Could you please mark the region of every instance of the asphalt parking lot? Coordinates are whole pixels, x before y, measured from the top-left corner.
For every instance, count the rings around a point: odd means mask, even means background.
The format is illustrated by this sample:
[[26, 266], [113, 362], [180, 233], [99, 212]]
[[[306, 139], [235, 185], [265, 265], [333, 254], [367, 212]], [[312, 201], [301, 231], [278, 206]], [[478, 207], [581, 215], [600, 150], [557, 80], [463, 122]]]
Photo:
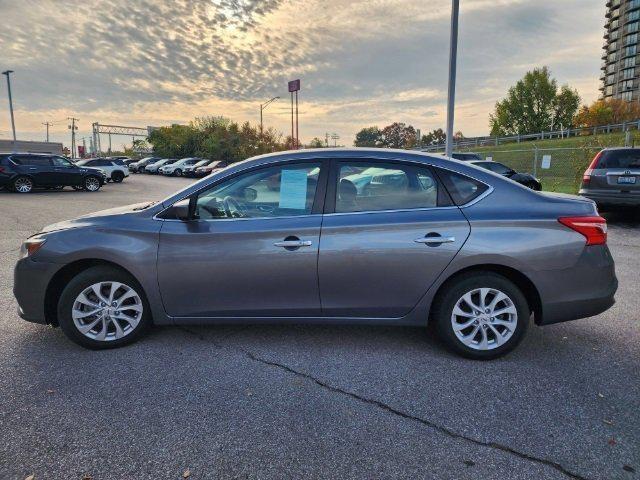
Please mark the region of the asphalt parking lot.
[[12, 271], [21, 241], [45, 225], [104, 208], [160, 198], [185, 185], [189, 180], [138, 175], [93, 194], [70, 190], [23, 195], [0, 193], [0, 479], [21, 479], [34, 474], [36, 479], [307, 478], [563, 479], [632, 479], [640, 475], [640, 214], [610, 215], [609, 245], [615, 259], [620, 286], [615, 307], [594, 318], [533, 329], [514, 353], [493, 362], [471, 362], [448, 353], [425, 331], [413, 328], [314, 326], [172, 327], [156, 328], [139, 343], [116, 350], [96, 352], [85, 350], [67, 340], [59, 329], [27, 323], [18, 317], [12, 293]]

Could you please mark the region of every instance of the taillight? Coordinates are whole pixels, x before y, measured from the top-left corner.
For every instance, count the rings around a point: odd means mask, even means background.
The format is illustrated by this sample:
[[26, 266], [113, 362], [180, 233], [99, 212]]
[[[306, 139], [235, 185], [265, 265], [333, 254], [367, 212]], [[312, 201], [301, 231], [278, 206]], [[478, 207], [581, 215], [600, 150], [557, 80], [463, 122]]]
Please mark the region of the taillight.
[[557, 220], [562, 224], [583, 235], [586, 239], [586, 245], [599, 245], [606, 244], [607, 238], [607, 224], [605, 219], [599, 216], [584, 216], [580, 217], [561, 217]]
[[601, 156], [602, 156], [603, 152], [603, 150], [599, 152], [598, 152], [584, 173], [582, 181], [585, 186], [589, 184], [592, 173], [595, 168], [596, 168]]
[[4, 173], [4, 167], [0, 166], [0, 173]]

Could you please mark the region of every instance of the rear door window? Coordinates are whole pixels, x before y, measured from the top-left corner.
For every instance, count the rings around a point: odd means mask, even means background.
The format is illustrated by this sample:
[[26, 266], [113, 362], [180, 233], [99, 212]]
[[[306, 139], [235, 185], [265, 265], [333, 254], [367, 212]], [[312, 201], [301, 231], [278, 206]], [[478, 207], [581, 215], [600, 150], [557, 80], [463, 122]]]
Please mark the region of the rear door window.
[[640, 149], [623, 149], [619, 150], [612, 150], [604, 151], [598, 163], [597, 169], [614, 169], [618, 168], [621, 169], [640, 168]]
[[338, 163], [338, 171], [335, 202], [335, 212], [340, 213], [428, 208], [442, 206], [442, 197], [439, 185], [430, 167], [399, 163], [387, 163], [371, 161], [343, 161]]

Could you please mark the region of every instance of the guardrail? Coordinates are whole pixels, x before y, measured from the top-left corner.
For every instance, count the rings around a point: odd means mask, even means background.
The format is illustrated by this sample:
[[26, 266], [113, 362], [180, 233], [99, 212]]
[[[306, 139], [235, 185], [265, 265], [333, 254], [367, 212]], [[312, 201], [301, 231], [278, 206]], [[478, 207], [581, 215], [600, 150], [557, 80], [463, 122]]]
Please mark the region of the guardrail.
[[[508, 143], [519, 143], [531, 141], [537, 141], [556, 138], [564, 138], [611, 133], [618, 131], [622, 132], [626, 132], [632, 129], [640, 130], [640, 119], [634, 121], [590, 127], [586, 127], [570, 129], [566, 129], [523, 135], [516, 135], [499, 137], [493, 136], [488, 136], [465, 138], [453, 142], [453, 149], [463, 148], [489, 146], [497, 146]], [[412, 149], [428, 152], [433, 152], [445, 149], [445, 143], [433, 145], [424, 145], [415, 147]]]

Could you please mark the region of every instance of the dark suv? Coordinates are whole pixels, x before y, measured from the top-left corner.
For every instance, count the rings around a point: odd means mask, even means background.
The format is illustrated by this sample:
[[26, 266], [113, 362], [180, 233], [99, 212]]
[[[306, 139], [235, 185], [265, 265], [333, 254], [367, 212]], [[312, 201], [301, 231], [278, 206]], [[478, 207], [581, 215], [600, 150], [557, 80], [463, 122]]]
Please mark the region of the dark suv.
[[11, 191], [19, 193], [29, 193], [35, 188], [62, 188], [66, 186], [71, 186], [78, 190], [82, 189], [91, 192], [97, 191], [106, 181], [105, 173], [98, 169], [82, 167], [76, 165], [64, 157], [50, 154], [14, 153], [10, 154], [0, 154], [0, 187], [4, 187]]
[[606, 148], [598, 153], [584, 173], [579, 195], [583, 196], [595, 201], [600, 207], [621, 206], [640, 207], [640, 148]]

